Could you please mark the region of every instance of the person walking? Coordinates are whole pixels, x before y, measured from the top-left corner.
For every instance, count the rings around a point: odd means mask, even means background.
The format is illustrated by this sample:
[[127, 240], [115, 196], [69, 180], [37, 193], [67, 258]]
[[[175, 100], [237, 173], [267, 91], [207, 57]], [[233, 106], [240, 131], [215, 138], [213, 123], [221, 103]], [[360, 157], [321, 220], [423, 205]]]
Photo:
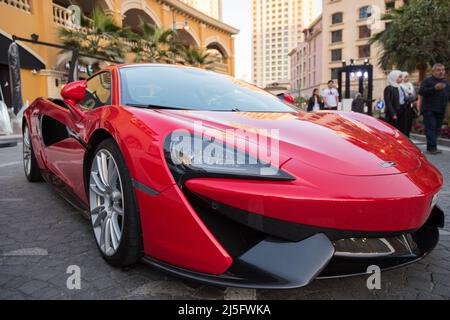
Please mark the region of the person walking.
[[307, 112], [315, 112], [319, 111], [323, 109], [323, 102], [322, 98], [319, 94], [319, 89], [315, 88], [317, 89], [314, 89], [312, 97], [309, 99], [307, 108]]
[[409, 72], [403, 72], [402, 75], [403, 81], [400, 87], [403, 91], [405, 95], [405, 106], [403, 114], [401, 126], [403, 130], [401, 130], [409, 139], [414, 119], [416, 115], [415, 107], [414, 103], [416, 99], [416, 93], [414, 87], [414, 85], [410, 82], [409, 77]]
[[446, 74], [445, 65], [438, 63], [432, 67], [432, 75], [423, 81], [420, 88], [419, 93], [422, 97], [422, 105], [421, 109], [424, 119], [424, 123], [427, 142], [427, 152], [434, 155], [442, 153], [442, 151], [437, 148], [437, 143], [445, 115], [447, 106], [450, 101], [450, 86], [446, 78]]
[[324, 109], [327, 110], [332, 110], [337, 111], [338, 107], [339, 99], [339, 94], [336, 88], [335, 87], [334, 82], [335, 81], [331, 80], [328, 83], [328, 87], [324, 89], [322, 93], [324, 105]]
[[362, 113], [364, 113], [364, 108], [366, 103], [361, 94], [362, 93], [357, 93], [355, 96], [354, 100], [353, 100], [351, 108], [353, 112]]
[[388, 85], [384, 91], [384, 96], [386, 119], [387, 122], [398, 129], [401, 128], [398, 124], [402, 122], [398, 118], [403, 119], [402, 116], [403, 116], [401, 107], [405, 102], [405, 96], [403, 92], [400, 88], [400, 84], [402, 83], [402, 72], [398, 70], [393, 70], [388, 76]]

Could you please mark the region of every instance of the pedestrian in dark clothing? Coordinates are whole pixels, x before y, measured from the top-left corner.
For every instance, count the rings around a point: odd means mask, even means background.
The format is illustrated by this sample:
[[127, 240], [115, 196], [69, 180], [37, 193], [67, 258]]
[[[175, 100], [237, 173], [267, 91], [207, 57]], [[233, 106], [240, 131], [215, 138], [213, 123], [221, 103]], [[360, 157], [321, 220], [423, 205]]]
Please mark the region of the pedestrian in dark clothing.
[[402, 122], [400, 125], [402, 127], [402, 131], [409, 139], [414, 119], [416, 116], [416, 110], [414, 104], [416, 97], [414, 86], [410, 81], [408, 72], [403, 72], [402, 75], [403, 82], [401, 83], [400, 87], [405, 94], [405, 108], [403, 113]]
[[308, 100], [307, 112], [316, 112], [324, 109], [324, 105], [322, 97], [319, 94], [319, 89], [314, 89], [312, 97]]
[[360, 92], [355, 95], [355, 98], [352, 103], [352, 105], [351, 107], [353, 112], [362, 113], [364, 113], [364, 109], [366, 102], [363, 98]]
[[445, 115], [446, 109], [450, 99], [450, 86], [446, 78], [445, 66], [442, 64], [437, 64], [433, 66], [432, 72], [432, 76], [426, 79], [422, 82], [419, 94], [423, 97], [421, 111], [424, 118], [425, 131], [427, 140], [427, 151], [431, 154], [436, 154], [443, 153], [437, 147], [437, 141], [439, 137]]
[[384, 102], [386, 106], [386, 121], [390, 124], [395, 127], [399, 130], [404, 133], [406, 132], [405, 123], [405, 112], [406, 96], [403, 90], [400, 85], [403, 80], [402, 76], [402, 72], [398, 70], [394, 70], [389, 74], [388, 79], [389, 84], [384, 90]]

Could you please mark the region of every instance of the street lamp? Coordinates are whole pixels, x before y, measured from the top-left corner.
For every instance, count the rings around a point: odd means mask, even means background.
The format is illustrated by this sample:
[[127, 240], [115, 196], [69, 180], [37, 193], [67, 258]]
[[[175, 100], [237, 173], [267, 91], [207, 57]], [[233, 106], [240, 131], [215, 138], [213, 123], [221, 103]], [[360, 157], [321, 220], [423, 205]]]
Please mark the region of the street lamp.
[[34, 33], [30, 35], [32, 36], [31, 37], [32, 41], [37, 42], [39, 41], [39, 35]]
[[[371, 116], [372, 112], [373, 70], [373, 65], [370, 64], [369, 58], [364, 59], [364, 64], [356, 65], [355, 63], [355, 59], [350, 59], [348, 64], [346, 60], [342, 60], [342, 67], [338, 71], [338, 90], [341, 97], [346, 99], [350, 99], [351, 85], [352, 80], [358, 80], [359, 87], [358, 91], [363, 94], [365, 87], [364, 83], [367, 79], [367, 98], [369, 106], [368, 114]], [[345, 77], [345, 83], [344, 85], [342, 77], [344, 73]], [[345, 88], [345, 94], [343, 93]]]

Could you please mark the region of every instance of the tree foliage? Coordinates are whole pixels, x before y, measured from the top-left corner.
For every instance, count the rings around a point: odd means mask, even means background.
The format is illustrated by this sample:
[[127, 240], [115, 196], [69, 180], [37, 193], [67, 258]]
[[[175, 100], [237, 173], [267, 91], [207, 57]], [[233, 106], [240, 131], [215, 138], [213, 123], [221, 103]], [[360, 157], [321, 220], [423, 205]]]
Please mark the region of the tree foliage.
[[181, 54], [182, 48], [181, 44], [176, 41], [176, 33], [171, 29], [165, 30], [149, 23], [141, 20], [140, 27], [142, 34], [135, 33], [129, 37], [129, 40], [133, 41], [136, 45], [130, 50], [136, 54], [135, 61], [138, 62], [163, 63], [176, 63], [179, 55]]
[[123, 61], [126, 51], [124, 43], [122, 39], [130, 36], [131, 30], [127, 28], [123, 28], [116, 25], [112, 17], [105, 15], [101, 9], [96, 7], [89, 18], [82, 16], [80, 28], [70, 28], [62, 27], [58, 29], [58, 33], [64, 45], [77, 48], [83, 54], [93, 55], [119, 62]]
[[372, 36], [370, 43], [379, 43], [382, 47], [382, 51], [378, 63], [385, 71], [394, 67], [412, 72], [416, 70], [420, 71], [422, 80], [427, 67], [439, 62], [445, 64], [447, 69], [450, 70], [450, 0], [411, 0], [400, 8], [394, 9], [384, 15], [381, 19], [387, 22], [386, 29]]
[[184, 64], [187, 64], [196, 67], [200, 68], [211, 69], [212, 65], [215, 61], [214, 57], [208, 52], [204, 50], [198, 48], [194, 46], [189, 46], [182, 51], [182, 55]]
[[58, 31], [60, 37], [63, 43], [68, 46], [78, 48], [81, 54], [93, 55], [110, 60], [123, 63], [126, 53], [134, 53], [134, 62], [163, 63], [173, 64], [177, 63], [189, 65], [202, 68], [211, 68], [211, 64], [217, 61], [215, 57], [206, 51], [193, 46], [185, 46], [178, 39], [176, 30], [160, 28], [145, 21], [141, 20], [139, 26], [139, 31], [136, 32], [127, 27], [121, 27], [116, 24], [111, 16], [106, 15], [101, 9], [97, 7], [93, 11], [90, 17], [82, 16], [80, 28], [61, 27]]

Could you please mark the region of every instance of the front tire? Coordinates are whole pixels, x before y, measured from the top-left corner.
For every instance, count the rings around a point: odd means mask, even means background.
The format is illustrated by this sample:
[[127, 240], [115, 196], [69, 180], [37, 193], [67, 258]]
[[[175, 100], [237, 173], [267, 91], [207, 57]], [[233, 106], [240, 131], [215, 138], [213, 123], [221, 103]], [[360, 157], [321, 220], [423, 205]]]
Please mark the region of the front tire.
[[29, 182], [39, 182], [43, 181], [36, 159], [32, 145], [31, 136], [29, 131], [28, 124], [24, 121], [23, 136], [23, 160], [25, 176]]
[[117, 267], [129, 266], [137, 262], [143, 256], [143, 250], [140, 220], [131, 178], [124, 159], [119, 148], [113, 139], [106, 139], [96, 149], [91, 161], [89, 173], [89, 187], [88, 192], [92, 226], [97, 245], [104, 259], [110, 264]]

